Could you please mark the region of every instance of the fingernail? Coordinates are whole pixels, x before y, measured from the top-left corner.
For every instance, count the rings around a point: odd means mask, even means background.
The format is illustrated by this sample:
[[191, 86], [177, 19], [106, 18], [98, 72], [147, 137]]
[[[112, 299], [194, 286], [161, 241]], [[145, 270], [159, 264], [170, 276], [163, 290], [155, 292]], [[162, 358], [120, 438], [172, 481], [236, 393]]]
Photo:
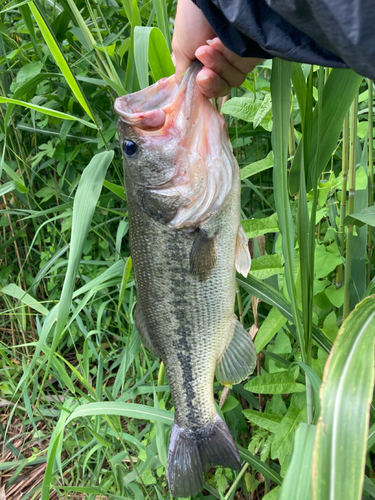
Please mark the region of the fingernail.
[[219, 39], [218, 37], [213, 38], [215, 39], [206, 40], [206, 43], [211, 46], [212, 45], [216, 42], [220, 40]]
[[203, 75], [202, 76], [198, 75], [197, 78], [197, 80], [199, 84], [200, 85], [207, 90], [211, 88], [212, 86], [212, 82], [210, 77]]
[[203, 48], [199, 48], [195, 53], [195, 55], [204, 65], [208, 67], [212, 67], [214, 64], [214, 62], [212, 58]]

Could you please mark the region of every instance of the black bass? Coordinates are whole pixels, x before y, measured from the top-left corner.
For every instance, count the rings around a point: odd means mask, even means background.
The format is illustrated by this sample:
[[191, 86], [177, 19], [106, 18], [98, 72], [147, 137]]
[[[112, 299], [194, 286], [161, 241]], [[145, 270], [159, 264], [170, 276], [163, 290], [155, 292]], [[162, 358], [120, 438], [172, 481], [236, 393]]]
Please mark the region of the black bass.
[[115, 109], [119, 116], [119, 137], [124, 156], [126, 192], [129, 214], [131, 252], [137, 291], [136, 326], [145, 346], [163, 359], [175, 407], [175, 419], [171, 433], [168, 455], [168, 480], [172, 497], [187, 497], [202, 490], [205, 472], [215, 464], [237, 469], [240, 465], [239, 454], [228, 428], [216, 411], [213, 393], [214, 374], [222, 384], [238, 384], [254, 371], [257, 356], [251, 339], [234, 314], [236, 269], [247, 277], [251, 261], [246, 236], [240, 224], [240, 178], [238, 165], [233, 155], [224, 119], [200, 92], [195, 80], [201, 66], [195, 62], [186, 73], [181, 84], [177, 84], [173, 75], [139, 92], [116, 99]]

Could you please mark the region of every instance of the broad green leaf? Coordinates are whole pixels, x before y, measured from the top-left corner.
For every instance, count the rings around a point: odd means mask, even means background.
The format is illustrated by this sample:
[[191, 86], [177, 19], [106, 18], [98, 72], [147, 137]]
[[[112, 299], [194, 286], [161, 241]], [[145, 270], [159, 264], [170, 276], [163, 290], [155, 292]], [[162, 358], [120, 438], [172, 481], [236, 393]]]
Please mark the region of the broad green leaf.
[[252, 163], [242, 168], [240, 171], [241, 180], [242, 180], [263, 171], [273, 167], [274, 163], [274, 157], [272, 149], [265, 158], [261, 160]]
[[[368, 184], [368, 178], [365, 170], [363, 166], [361, 166], [356, 170], [355, 181], [356, 191], [358, 191], [366, 189]], [[342, 173], [341, 171], [339, 175], [336, 179], [332, 187], [337, 189], [340, 190], [342, 189]]]
[[295, 382], [294, 373], [287, 370], [261, 375], [253, 378], [245, 384], [244, 388], [249, 391], [258, 394], [283, 394], [290, 393], [303, 392], [306, 390], [305, 385]]
[[69, 120], [78, 121], [88, 127], [92, 128], [97, 129], [97, 126], [93, 123], [88, 122], [78, 117], [77, 117], [45, 107], [32, 104], [22, 101], [10, 98], [0, 97], [0, 103], [4, 103], [8, 104], [19, 105], [39, 112], [45, 114], [58, 118], [65, 120]]
[[151, 71], [155, 82], [164, 77], [172, 76], [175, 70], [165, 39], [161, 31], [155, 27], [146, 27], [136, 26], [134, 32], [134, 47], [135, 63], [139, 82], [142, 89], [149, 86], [148, 69], [148, 64], [150, 64]]
[[345, 224], [350, 224], [349, 218], [357, 220], [355, 221], [360, 221], [365, 224], [375, 227], [375, 206], [371, 206], [364, 209], [359, 212], [351, 214], [350, 216], [346, 217], [345, 222]]
[[41, 304], [34, 298], [29, 294], [23, 291], [21, 288], [14, 284], [10, 284], [0, 289], [0, 292], [10, 296], [20, 301], [24, 304], [30, 307], [46, 317], [50, 312]]
[[[326, 317], [323, 324], [323, 331], [332, 342], [334, 342], [337, 336], [338, 330], [337, 322], [337, 318], [335, 312], [331, 311]], [[343, 303], [341, 301], [341, 305], [336, 307], [341, 307]]]
[[326, 251], [326, 246], [317, 244], [315, 248], [315, 279], [325, 278], [331, 272], [335, 270], [338, 265], [342, 264], [342, 257], [338, 255], [334, 255], [331, 253]]
[[40, 61], [36, 61], [22, 66], [18, 72], [14, 83], [12, 83], [11, 88], [12, 92], [14, 92], [21, 86], [31, 80], [38, 75], [39, 75], [43, 68], [43, 63]]
[[[318, 106], [315, 107], [313, 115], [313, 122], [310, 127], [312, 131], [308, 172], [312, 172], [314, 164], [317, 160], [319, 150], [319, 165], [317, 165], [317, 175], [321, 174], [337, 145], [337, 141], [341, 132], [344, 118], [362, 82], [362, 77], [351, 70], [333, 69], [331, 72], [323, 89], [321, 127], [324, 132], [321, 135], [320, 143], [318, 145]], [[302, 157], [302, 140], [296, 151], [289, 178], [290, 192], [296, 194], [299, 190], [299, 179]], [[308, 192], [311, 188], [311, 179], [309, 174], [306, 178], [308, 183], [307, 188]]]
[[272, 339], [282, 327], [286, 321], [286, 317], [281, 313], [277, 307], [273, 307], [262, 324], [255, 338], [254, 343], [257, 352], [260, 352]]
[[245, 416], [250, 422], [271, 432], [274, 433], [276, 432], [283, 417], [277, 415], [264, 413], [254, 410], [244, 410], [242, 412]]
[[285, 457], [289, 456], [292, 446], [293, 439], [296, 428], [303, 422], [305, 422], [307, 418], [306, 401], [305, 395], [295, 394], [292, 397], [290, 405], [285, 415], [280, 423], [271, 446], [271, 457], [274, 459], [278, 458], [279, 460], [283, 461]]
[[305, 423], [301, 423], [295, 434], [292, 457], [286, 474], [279, 494], [278, 500], [312, 500], [312, 461], [315, 432], [315, 426], [309, 425]]
[[[253, 120], [253, 124], [254, 128], [259, 127], [257, 126], [262, 125], [262, 123], [266, 116], [272, 108], [271, 94], [267, 93], [264, 98], [256, 112]], [[268, 127], [263, 127], [265, 128], [268, 130]], [[269, 129], [270, 132], [273, 128]]]
[[[343, 323], [325, 368], [323, 384], [321, 390], [321, 414], [317, 425], [313, 461], [314, 474], [313, 481], [313, 500], [330, 500], [344, 498], [355, 500], [362, 498], [362, 490], [364, 478], [365, 457], [369, 418], [369, 408], [373, 395], [374, 373], [375, 302], [375, 297], [371, 296], [362, 301]], [[355, 429], [355, 438], [352, 437]]]
[[339, 308], [343, 305], [344, 299], [344, 287], [341, 287], [337, 289], [334, 285], [332, 285], [327, 288], [324, 291], [326, 295], [329, 300], [334, 306]]
[[252, 121], [255, 115], [256, 111], [255, 102], [254, 98], [242, 97], [235, 97], [225, 102], [221, 108], [221, 112], [224, 114], [228, 114], [234, 117], [248, 122]]
[[281, 274], [283, 271], [283, 264], [284, 260], [281, 252], [276, 254], [268, 255], [261, 256], [257, 258], [252, 260], [250, 272], [251, 275], [259, 279], [265, 279], [276, 274]]
[[229, 395], [226, 399], [222, 408], [221, 407], [222, 413], [225, 413], [233, 409], [239, 405], [239, 403], [238, 399], [233, 396]]
[[243, 228], [248, 238], [252, 238], [269, 233], [275, 233], [280, 231], [279, 227], [277, 214], [275, 213], [267, 218], [257, 219], [251, 219], [245, 220], [241, 222]]

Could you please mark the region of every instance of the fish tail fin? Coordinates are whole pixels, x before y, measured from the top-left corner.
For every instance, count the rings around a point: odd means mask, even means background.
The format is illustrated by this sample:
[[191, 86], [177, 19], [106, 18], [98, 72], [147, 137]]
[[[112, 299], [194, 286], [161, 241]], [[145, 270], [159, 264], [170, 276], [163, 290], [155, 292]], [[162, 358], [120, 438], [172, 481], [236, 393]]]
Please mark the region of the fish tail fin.
[[185, 498], [193, 495], [201, 491], [204, 481], [204, 472], [216, 465], [220, 465], [237, 470], [240, 468], [240, 457], [236, 446], [228, 428], [224, 421], [217, 415], [212, 424], [196, 432], [193, 432], [181, 427], [174, 423], [172, 429], [168, 454], [168, 481], [171, 495], [176, 498]]

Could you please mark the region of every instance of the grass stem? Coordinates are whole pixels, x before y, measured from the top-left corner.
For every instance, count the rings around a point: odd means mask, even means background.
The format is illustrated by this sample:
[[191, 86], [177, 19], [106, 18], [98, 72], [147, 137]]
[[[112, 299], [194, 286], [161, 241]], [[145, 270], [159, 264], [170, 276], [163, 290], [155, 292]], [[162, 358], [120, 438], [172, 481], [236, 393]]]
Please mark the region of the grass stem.
[[[369, 196], [369, 200], [368, 202], [369, 206], [373, 206], [374, 202], [374, 180], [373, 157], [373, 84], [372, 80], [368, 80], [368, 142], [368, 161], [369, 169], [368, 174]], [[370, 224], [368, 227], [368, 242], [367, 246], [368, 250], [367, 281], [367, 286], [371, 279], [372, 260], [373, 254], [372, 231], [372, 227]]]
[[[340, 210], [340, 222], [338, 234], [340, 252], [341, 256], [344, 256], [345, 246], [345, 230], [344, 221], [346, 214], [347, 188], [347, 182], [349, 158], [349, 111], [345, 117], [344, 121], [343, 134], [342, 163], [342, 188]], [[343, 264], [341, 264], [337, 267], [336, 278], [336, 288], [341, 288], [343, 281]]]
[[239, 482], [247, 470], [249, 466], [250, 465], [246, 462], [243, 466], [241, 470], [234, 481], [224, 498], [226, 499], [224, 500], [229, 500], [234, 492], [236, 491]]
[[[352, 104], [350, 112], [350, 139], [349, 162], [348, 180], [349, 194], [348, 214], [354, 213], [355, 189], [356, 161], [357, 122], [358, 95], [356, 96]], [[354, 230], [354, 226], [350, 224], [347, 229], [347, 240], [346, 257], [345, 276], [344, 293], [343, 320], [347, 317], [350, 311], [350, 285], [352, 262], [352, 254]]]

